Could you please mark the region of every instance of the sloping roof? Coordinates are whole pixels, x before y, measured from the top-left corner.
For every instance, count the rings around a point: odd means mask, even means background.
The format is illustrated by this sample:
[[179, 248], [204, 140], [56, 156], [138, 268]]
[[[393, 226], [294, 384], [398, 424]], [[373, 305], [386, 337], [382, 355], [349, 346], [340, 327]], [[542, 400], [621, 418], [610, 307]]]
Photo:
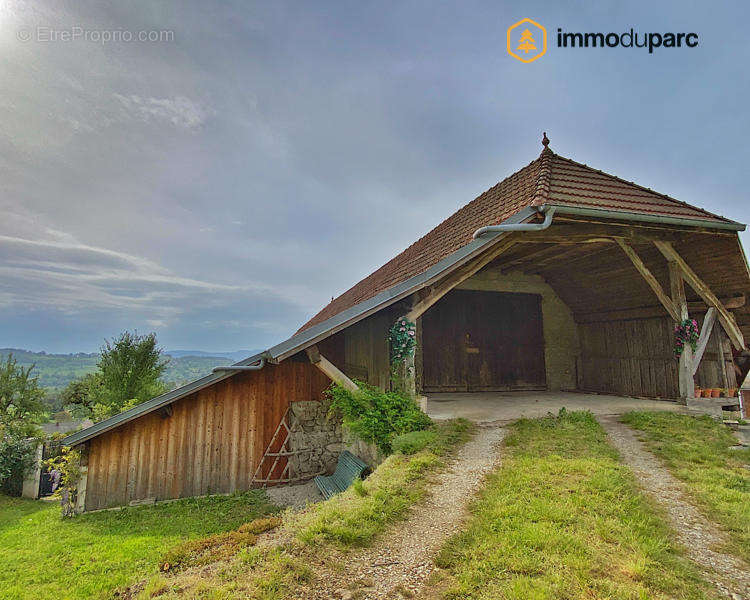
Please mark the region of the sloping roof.
[[335, 299], [300, 328], [301, 332], [425, 270], [472, 240], [472, 233], [482, 226], [499, 224], [523, 208], [547, 204], [622, 212], [626, 214], [640, 213], [659, 217], [688, 219], [707, 223], [734, 223], [725, 218], [556, 154], [546, 146], [540, 156], [528, 165], [494, 186], [460, 209], [404, 251]]

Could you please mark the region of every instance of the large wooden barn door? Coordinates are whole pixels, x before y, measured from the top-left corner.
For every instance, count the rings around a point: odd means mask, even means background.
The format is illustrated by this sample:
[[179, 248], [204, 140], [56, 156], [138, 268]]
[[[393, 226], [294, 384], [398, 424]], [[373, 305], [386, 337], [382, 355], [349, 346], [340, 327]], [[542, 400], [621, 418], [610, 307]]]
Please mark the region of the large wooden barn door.
[[422, 316], [423, 364], [423, 390], [429, 392], [470, 391], [501, 391], [531, 389], [544, 389], [546, 385], [541, 307], [540, 295], [464, 290], [453, 290]]

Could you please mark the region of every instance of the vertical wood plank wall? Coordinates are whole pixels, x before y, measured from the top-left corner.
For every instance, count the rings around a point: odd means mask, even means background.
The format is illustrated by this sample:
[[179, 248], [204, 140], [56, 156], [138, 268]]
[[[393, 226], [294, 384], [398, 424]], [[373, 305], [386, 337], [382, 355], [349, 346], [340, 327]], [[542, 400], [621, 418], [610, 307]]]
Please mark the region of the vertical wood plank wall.
[[582, 390], [610, 393], [621, 395], [669, 398], [679, 397], [677, 362], [674, 357], [672, 346], [674, 326], [670, 318], [643, 319], [601, 322], [580, 324], [581, 362], [579, 373], [579, 386]]
[[213, 493], [228, 493], [249, 488], [254, 471], [290, 402], [321, 399], [324, 391], [330, 384], [329, 379], [311, 364], [290, 359], [278, 365], [267, 365], [262, 371], [241, 373], [175, 402], [171, 416], [164, 418], [156, 411], [91, 440], [89, 449], [86, 511], [127, 504], [132, 501], [153, 498], [159, 500], [203, 495]]
[[319, 343], [320, 352], [335, 364], [350, 378], [363, 381], [387, 391], [390, 386], [390, 362], [388, 336], [389, 330], [399, 314], [404, 314], [405, 310], [399, 313], [398, 309], [387, 309], [378, 312], [326, 339]]
[[[583, 390], [644, 397], [679, 398], [678, 365], [673, 353], [674, 323], [670, 318], [649, 318], [579, 324], [581, 347], [581, 362], [579, 374], [579, 387]], [[695, 382], [704, 387], [724, 387], [722, 374], [724, 357], [719, 357], [718, 348], [719, 341], [726, 339], [726, 335], [717, 324], [714, 328], [709, 344], [696, 374]], [[730, 377], [730, 388], [735, 380]], [[731, 366], [726, 372], [730, 376]]]

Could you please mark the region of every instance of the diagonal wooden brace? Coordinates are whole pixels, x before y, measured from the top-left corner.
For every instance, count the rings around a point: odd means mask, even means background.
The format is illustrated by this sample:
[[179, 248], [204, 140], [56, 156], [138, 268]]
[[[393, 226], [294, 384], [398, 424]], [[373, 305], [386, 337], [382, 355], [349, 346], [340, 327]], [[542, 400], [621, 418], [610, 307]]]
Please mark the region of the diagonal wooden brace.
[[733, 316], [725, 307], [704, 281], [695, 273], [674, 248], [670, 242], [654, 241], [656, 246], [669, 261], [674, 261], [679, 267], [685, 280], [707, 305], [716, 309], [719, 321], [736, 349], [741, 350], [745, 348], [743, 335]]
[[617, 238], [617, 242], [624, 252], [630, 259], [633, 264], [654, 292], [657, 297], [669, 314], [675, 321], [680, 322], [681, 318], [680, 312], [672, 299], [667, 295], [658, 281], [631, 246], [621, 238]]

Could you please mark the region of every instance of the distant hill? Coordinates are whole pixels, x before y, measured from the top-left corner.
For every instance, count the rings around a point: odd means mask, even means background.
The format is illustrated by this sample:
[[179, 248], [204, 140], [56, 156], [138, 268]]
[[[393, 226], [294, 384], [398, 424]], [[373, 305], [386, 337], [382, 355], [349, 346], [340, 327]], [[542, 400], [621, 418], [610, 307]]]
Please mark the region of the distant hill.
[[261, 350], [242, 350], [230, 352], [211, 352], [196, 350], [166, 350], [164, 353], [174, 358], [180, 358], [188, 356], [201, 357], [214, 357], [225, 358], [235, 362], [245, 359], [261, 352]]
[[[24, 349], [0, 348], [0, 359], [4, 360], [11, 352], [19, 365], [26, 367], [34, 365], [33, 374], [37, 376], [40, 386], [47, 388], [51, 391], [63, 389], [70, 381], [95, 371], [99, 353], [50, 354], [43, 352], [32, 352]], [[230, 364], [256, 354], [259, 351], [244, 351], [213, 353], [189, 350], [165, 351], [170, 359], [169, 364], [162, 379], [173, 389], [209, 373], [214, 366]]]

